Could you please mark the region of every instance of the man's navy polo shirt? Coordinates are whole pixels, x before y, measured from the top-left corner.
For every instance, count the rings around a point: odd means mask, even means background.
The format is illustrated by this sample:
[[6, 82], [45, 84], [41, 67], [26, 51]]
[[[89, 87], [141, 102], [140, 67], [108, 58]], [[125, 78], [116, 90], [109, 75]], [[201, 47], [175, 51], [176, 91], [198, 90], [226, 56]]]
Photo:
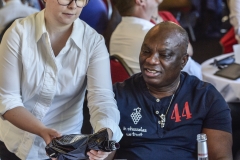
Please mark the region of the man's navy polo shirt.
[[159, 115], [165, 114], [172, 97], [172, 96], [165, 97], [159, 100], [152, 96], [149, 92], [141, 74], [136, 74], [122, 83], [118, 83], [114, 85], [114, 91], [121, 117], [119, 124], [124, 136], [120, 142], [121, 148], [116, 152], [115, 159], [140, 160], [190, 160], [195, 160], [197, 157], [197, 134], [201, 133], [202, 128], [207, 128], [231, 132], [231, 119], [229, 107], [221, 95], [211, 84], [201, 81], [194, 76], [190, 76], [186, 73], [182, 71], [180, 78], [180, 84], [176, 92], [166, 118], [165, 128], [161, 128]]

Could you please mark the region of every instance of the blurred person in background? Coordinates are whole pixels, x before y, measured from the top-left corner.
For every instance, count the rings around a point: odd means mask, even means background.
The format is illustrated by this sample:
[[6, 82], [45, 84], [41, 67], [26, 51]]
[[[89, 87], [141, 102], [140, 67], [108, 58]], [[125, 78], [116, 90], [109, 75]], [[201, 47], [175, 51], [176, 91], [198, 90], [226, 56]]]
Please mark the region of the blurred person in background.
[[0, 34], [3, 31], [7, 24], [14, 20], [18, 18], [22, 18], [34, 13], [39, 12], [39, 10], [37, 9], [24, 4], [23, 3], [21, 0], [2, 0], [6, 3], [5, 4], [0, 10]]
[[103, 1], [104, 0], [90, 0], [88, 5], [87, 6], [83, 8], [82, 13], [81, 13], [79, 18], [84, 21], [93, 28], [100, 34], [103, 34], [107, 26], [108, 22], [108, 15], [106, 6]]
[[40, 5], [40, 1], [38, 0], [24, 0], [26, 1], [25, 4], [38, 9], [38, 10], [42, 10], [41, 6]]
[[198, 13], [198, 18], [196, 28], [197, 28], [197, 32], [195, 32], [199, 34], [199, 36], [203, 36], [211, 38], [220, 38], [221, 36], [221, 32], [220, 32], [222, 21], [222, 12], [223, 8], [222, 5], [223, 1], [221, 0], [191, 0], [191, 2], [194, 8]]
[[240, 0], [227, 0], [228, 4], [230, 13], [229, 18], [230, 18], [230, 22], [232, 26], [229, 30], [220, 40], [220, 44], [222, 45], [223, 49], [223, 53], [231, 53], [235, 50], [233, 50], [233, 45], [238, 44], [240, 44]]
[[230, 22], [234, 28], [235, 33], [235, 37], [239, 44], [240, 44], [240, 0], [229, 0], [230, 17]]
[[0, 8], [4, 7], [2, 6], [4, 5], [2, 0], [0, 0]]
[[[162, 11], [158, 12], [158, 7], [162, 0], [147, 0], [149, 1], [143, 0], [113, 0], [114, 4], [118, 10], [122, 17], [122, 21], [118, 25], [112, 34], [110, 41], [110, 54], [112, 55], [116, 54], [123, 58], [127, 65], [132, 69], [134, 73], [140, 72], [138, 57], [141, 45], [146, 34], [154, 25], [163, 21], [172, 21], [179, 24], [172, 14], [170, 12]], [[191, 75], [195, 75], [200, 79], [202, 79], [201, 69], [200, 65], [191, 58], [189, 60], [183, 71], [185, 71]], [[191, 55], [193, 54], [192, 46], [190, 44], [188, 47], [188, 54]]]

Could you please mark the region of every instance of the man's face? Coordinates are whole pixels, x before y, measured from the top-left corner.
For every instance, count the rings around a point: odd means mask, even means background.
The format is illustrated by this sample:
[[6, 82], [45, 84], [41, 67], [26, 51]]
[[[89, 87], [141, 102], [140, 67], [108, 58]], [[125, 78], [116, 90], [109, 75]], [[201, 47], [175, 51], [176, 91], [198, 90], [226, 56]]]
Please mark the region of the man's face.
[[154, 11], [157, 7], [158, 8], [159, 3], [160, 5], [159, 0], [144, 0], [146, 1], [146, 5], [149, 11], [153, 12], [153, 9]]
[[180, 44], [181, 41], [179, 37], [175, 32], [168, 29], [162, 30], [164, 31], [159, 31], [158, 28], [155, 28], [149, 32], [145, 38], [142, 46], [139, 58], [140, 66], [145, 82], [149, 85], [155, 87], [160, 87], [169, 85], [175, 81], [179, 75], [181, 70], [185, 64], [184, 59], [184, 50]]

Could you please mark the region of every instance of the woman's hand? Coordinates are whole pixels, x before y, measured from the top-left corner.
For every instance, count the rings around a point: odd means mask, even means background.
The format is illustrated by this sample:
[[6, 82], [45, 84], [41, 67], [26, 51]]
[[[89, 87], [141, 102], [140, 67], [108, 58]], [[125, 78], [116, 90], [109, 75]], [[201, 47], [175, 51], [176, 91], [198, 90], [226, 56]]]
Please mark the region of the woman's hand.
[[[91, 151], [87, 152], [88, 157], [89, 155], [89, 160], [103, 160], [108, 157], [109, 154], [111, 154], [111, 152], [105, 152], [101, 151], [89, 150]], [[109, 139], [113, 139], [112, 138], [113, 133], [112, 133], [111, 129], [107, 128], [108, 136], [109, 136]], [[98, 131], [98, 132], [103, 130], [106, 129], [106, 128], [103, 128]]]
[[[45, 127], [46, 128], [43, 128], [39, 134], [39, 136], [41, 136], [44, 140], [46, 144], [49, 144], [52, 140], [54, 138], [59, 137], [62, 135], [60, 133], [53, 129]], [[52, 160], [58, 160], [56, 158], [52, 158]]]
[[89, 155], [89, 160], [104, 160], [107, 156], [108, 158], [108, 155], [112, 152], [105, 152], [101, 151], [89, 150], [91, 151], [87, 152], [88, 157]]
[[46, 127], [44, 128], [40, 131], [39, 136], [41, 136], [44, 140], [46, 144], [49, 144], [52, 140], [54, 138], [62, 136], [60, 135], [62, 134], [58, 132], [54, 129], [48, 128]]

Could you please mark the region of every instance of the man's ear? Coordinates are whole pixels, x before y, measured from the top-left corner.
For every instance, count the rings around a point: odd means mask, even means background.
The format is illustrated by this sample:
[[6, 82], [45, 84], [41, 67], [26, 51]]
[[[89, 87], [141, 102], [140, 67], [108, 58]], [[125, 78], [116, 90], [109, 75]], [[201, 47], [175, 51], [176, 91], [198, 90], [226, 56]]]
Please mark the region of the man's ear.
[[144, 4], [144, 0], [135, 0], [135, 3], [138, 5], [143, 5]]
[[186, 54], [182, 57], [181, 68], [182, 70], [186, 64], [188, 60], [189, 56], [190, 55]]

